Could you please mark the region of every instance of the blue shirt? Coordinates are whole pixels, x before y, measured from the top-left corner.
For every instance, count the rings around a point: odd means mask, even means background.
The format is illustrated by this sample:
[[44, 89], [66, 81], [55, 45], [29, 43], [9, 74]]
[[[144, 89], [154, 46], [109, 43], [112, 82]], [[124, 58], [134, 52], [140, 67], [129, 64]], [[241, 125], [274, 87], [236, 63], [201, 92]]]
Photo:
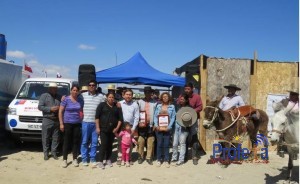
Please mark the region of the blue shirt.
[[[173, 105], [169, 105], [167, 111], [168, 111], [169, 119], [170, 121], [168, 126], [168, 130], [172, 129], [173, 123], [174, 125], [176, 115], [175, 106]], [[158, 125], [158, 116], [160, 113], [162, 108], [162, 104], [158, 104], [155, 109], [154, 116], [154, 126], [157, 127]]]

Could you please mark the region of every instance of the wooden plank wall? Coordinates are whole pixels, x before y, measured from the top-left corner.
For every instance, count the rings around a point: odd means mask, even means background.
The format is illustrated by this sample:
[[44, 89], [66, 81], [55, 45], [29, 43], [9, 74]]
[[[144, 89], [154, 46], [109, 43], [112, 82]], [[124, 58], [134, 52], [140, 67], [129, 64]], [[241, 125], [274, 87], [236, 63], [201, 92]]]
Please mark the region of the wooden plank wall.
[[299, 75], [298, 77], [299, 64], [294, 62], [271, 62], [257, 61], [257, 76], [256, 99], [256, 107], [265, 111], [267, 107], [267, 98], [268, 94], [285, 94], [289, 95], [287, 91], [291, 89], [299, 86]]

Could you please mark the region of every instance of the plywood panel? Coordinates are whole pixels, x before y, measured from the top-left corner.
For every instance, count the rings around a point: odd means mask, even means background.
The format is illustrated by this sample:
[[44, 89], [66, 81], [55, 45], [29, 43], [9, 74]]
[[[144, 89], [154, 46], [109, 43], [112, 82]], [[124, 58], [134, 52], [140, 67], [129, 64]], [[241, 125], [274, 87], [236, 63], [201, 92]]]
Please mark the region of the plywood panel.
[[287, 90], [291, 89], [299, 83], [298, 70], [298, 64], [296, 63], [269, 62], [268, 62], [257, 62], [257, 75], [256, 98], [256, 108], [263, 109], [261, 110], [266, 110], [267, 100], [267, 96], [269, 93], [276, 94], [288, 94]]

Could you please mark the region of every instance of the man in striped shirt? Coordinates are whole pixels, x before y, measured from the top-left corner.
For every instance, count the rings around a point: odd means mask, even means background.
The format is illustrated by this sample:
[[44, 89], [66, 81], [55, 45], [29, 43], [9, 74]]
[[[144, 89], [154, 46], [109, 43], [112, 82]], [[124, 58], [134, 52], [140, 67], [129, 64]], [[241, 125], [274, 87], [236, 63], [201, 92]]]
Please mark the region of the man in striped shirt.
[[[97, 82], [95, 80], [91, 80], [88, 85], [88, 91], [83, 93], [82, 94], [82, 95], [84, 102], [83, 112], [84, 116], [82, 124], [82, 139], [81, 150], [82, 162], [84, 166], [88, 166], [88, 160], [90, 157], [90, 163], [95, 166], [96, 166], [96, 155], [98, 140], [98, 135], [96, 131], [95, 118], [96, 111], [97, 107], [100, 103], [105, 101], [105, 96], [100, 93], [97, 92], [96, 89]], [[91, 143], [90, 150], [89, 152], [89, 146]]]

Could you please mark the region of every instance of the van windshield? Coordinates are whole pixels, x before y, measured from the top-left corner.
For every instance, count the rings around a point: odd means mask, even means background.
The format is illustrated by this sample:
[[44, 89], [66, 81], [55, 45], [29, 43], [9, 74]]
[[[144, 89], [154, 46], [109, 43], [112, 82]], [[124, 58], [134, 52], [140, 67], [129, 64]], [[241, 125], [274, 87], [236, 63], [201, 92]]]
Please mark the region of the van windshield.
[[[23, 85], [17, 96], [17, 99], [24, 99], [39, 100], [40, 96], [44, 93], [48, 92], [48, 88], [49, 84], [51, 81], [28, 81], [23, 84]], [[65, 95], [69, 95], [70, 93], [70, 87], [69, 83], [61, 82], [56, 82], [58, 86], [57, 93], [62, 96]]]

